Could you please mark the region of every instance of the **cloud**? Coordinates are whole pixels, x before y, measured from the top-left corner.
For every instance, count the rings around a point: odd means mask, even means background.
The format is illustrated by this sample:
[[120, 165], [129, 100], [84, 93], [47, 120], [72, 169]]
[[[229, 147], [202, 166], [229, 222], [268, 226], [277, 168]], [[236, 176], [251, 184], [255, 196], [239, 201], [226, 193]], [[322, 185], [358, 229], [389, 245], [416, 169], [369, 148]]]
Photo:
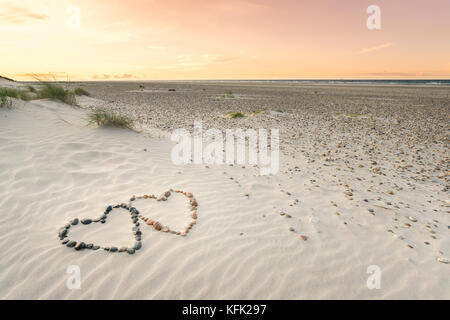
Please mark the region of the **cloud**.
[[112, 75], [108, 74], [104, 74], [102, 75], [94, 75], [93, 74], [92, 79], [100, 80], [98, 79], [105, 79], [105, 80], [113, 78], [116, 79], [128, 79], [133, 77], [133, 75], [131, 74], [127, 74], [117, 75], [119, 74]]
[[31, 22], [36, 21], [40, 21], [48, 19], [48, 15], [41, 14], [34, 12], [27, 8], [9, 5], [7, 10], [0, 12], [0, 19], [12, 23], [17, 24]]
[[358, 54], [364, 54], [366, 53], [375, 51], [390, 47], [394, 44], [390, 43], [384, 43], [386, 44], [379, 45], [374, 47], [368, 48], [363, 49], [358, 52]]

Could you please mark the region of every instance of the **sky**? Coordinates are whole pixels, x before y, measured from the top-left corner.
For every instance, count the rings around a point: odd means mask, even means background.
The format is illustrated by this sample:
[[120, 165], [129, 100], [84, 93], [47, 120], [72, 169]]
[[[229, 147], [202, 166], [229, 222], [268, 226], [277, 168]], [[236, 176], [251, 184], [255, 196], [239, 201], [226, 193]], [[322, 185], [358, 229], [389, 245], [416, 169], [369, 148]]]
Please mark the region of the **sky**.
[[[109, 80], [250, 79], [325, 79], [336, 78], [359, 79], [410, 79], [421, 78], [450, 79], [450, 0], [444, 0], [233, 0], [52, 0], [0, 0], [0, 75], [19, 80], [29, 80], [33, 74], [44, 78], [51, 75], [58, 79], [83, 80]], [[367, 20], [373, 21], [373, 12], [366, 13], [371, 4], [380, 8], [380, 29], [368, 29]]]

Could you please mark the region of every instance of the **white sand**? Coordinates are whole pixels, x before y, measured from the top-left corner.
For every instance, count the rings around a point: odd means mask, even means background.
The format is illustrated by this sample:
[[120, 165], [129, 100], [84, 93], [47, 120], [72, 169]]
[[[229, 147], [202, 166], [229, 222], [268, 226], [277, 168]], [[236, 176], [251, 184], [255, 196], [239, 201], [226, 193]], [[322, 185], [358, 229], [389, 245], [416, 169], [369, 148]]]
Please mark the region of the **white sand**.
[[[413, 191], [401, 190], [386, 196], [384, 187], [376, 184], [377, 178], [364, 173], [347, 173], [348, 180], [341, 183], [351, 185], [355, 199], [364, 198], [363, 181], [373, 179], [381, 200], [371, 199], [365, 208], [344, 196], [345, 188], [329, 179], [335, 169], [296, 159], [301, 172], [292, 177], [280, 173], [273, 177], [259, 176], [257, 168], [243, 168], [236, 166], [174, 166], [170, 160], [171, 142], [120, 129], [102, 129], [86, 126], [86, 111], [43, 100], [30, 103], [19, 102], [10, 110], [0, 108], [0, 299], [254, 299], [345, 298], [393, 298], [450, 299], [450, 265], [437, 262], [437, 257], [450, 258], [449, 224], [448, 203], [436, 202], [428, 203], [431, 185]], [[126, 202], [131, 195], [158, 194], [170, 188], [179, 188], [193, 193], [199, 203], [197, 224], [186, 238], [156, 231], [142, 224], [143, 247], [133, 255], [86, 250], [76, 251], [61, 245], [57, 235], [58, 229], [73, 218], [98, 217], [108, 204]], [[122, 246], [132, 244], [131, 225], [128, 214], [116, 210], [106, 223], [72, 227], [68, 238], [104, 245]], [[136, 201], [135, 205], [145, 216], [158, 218], [174, 227], [183, 226], [188, 220], [187, 206], [182, 196], [174, 195], [166, 202], [159, 203], [143, 200]], [[78, 265], [81, 270], [81, 290], [69, 290], [66, 286], [68, 265]], [[366, 285], [369, 265], [378, 265], [381, 270], [381, 290], [369, 290]], [[428, 223], [434, 231], [435, 240], [429, 241]], [[399, 208], [386, 206], [385, 200], [390, 201]], [[376, 216], [369, 214], [367, 208], [374, 208]], [[293, 217], [280, 216], [280, 209]], [[417, 218], [418, 222], [408, 221], [409, 215]], [[308, 235], [308, 241], [301, 240], [300, 235]], [[402, 207], [401, 202], [408, 203], [410, 208]]]

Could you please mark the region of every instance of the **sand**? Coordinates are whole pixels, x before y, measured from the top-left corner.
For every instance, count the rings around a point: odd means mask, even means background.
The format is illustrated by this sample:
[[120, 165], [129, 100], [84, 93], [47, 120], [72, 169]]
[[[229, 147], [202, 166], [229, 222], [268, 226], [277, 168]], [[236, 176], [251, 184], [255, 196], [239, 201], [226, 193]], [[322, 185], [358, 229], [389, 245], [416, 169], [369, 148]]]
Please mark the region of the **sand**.
[[[448, 91], [438, 88], [357, 87], [273, 85], [266, 84], [178, 83], [145, 83], [155, 92], [136, 93], [137, 83], [82, 83], [93, 95], [77, 99], [81, 108], [46, 100], [27, 102], [15, 101], [12, 109], [0, 109], [0, 249], [0, 299], [365, 299], [449, 299], [450, 266], [436, 259], [450, 259], [448, 176]], [[191, 191], [199, 202], [197, 223], [186, 237], [159, 232], [142, 224], [142, 248], [133, 254], [86, 250], [76, 251], [59, 244], [58, 229], [73, 218], [94, 218], [100, 216], [107, 205], [126, 202], [131, 195], [160, 194], [170, 188]], [[169, 158], [174, 143], [166, 138], [175, 127], [190, 127], [197, 118], [202, 119], [205, 127], [280, 128], [282, 152], [280, 172], [273, 176], [260, 176], [258, 167], [232, 165], [174, 165]], [[78, 225], [71, 228], [70, 238], [107, 246], [129, 246], [133, 241], [128, 214], [122, 209], [113, 213], [105, 224]], [[173, 195], [165, 203], [138, 199], [135, 204], [144, 216], [154, 217], [176, 228], [182, 228], [189, 220], [188, 206], [183, 196]], [[135, 118], [143, 132], [87, 126], [87, 111], [95, 105], [124, 111]], [[80, 266], [81, 289], [67, 289], [67, 268], [72, 265]], [[381, 272], [381, 288], [369, 290], [367, 267], [377, 265]], [[247, 116], [238, 120], [223, 117], [226, 111], [243, 111]], [[270, 106], [266, 112], [250, 115], [251, 110], [262, 110], [264, 106]], [[237, 91], [233, 98], [226, 96], [228, 90]], [[415, 143], [408, 145], [408, 135]], [[371, 127], [375, 117], [376, 130]], [[164, 91], [176, 87], [176, 92]]]

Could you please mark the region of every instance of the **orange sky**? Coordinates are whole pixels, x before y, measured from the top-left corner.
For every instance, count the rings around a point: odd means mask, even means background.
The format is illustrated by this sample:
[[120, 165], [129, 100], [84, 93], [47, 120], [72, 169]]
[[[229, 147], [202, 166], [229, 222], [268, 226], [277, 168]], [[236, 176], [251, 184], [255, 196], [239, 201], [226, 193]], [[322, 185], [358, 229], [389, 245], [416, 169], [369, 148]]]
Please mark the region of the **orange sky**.
[[[52, 73], [60, 79], [81, 80], [108, 79], [132, 80], [189, 79], [350, 78], [450, 78], [450, 0], [291, 0], [163, 0], [70, 0], [0, 0], [0, 74], [17, 79], [29, 79], [29, 73], [42, 74]], [[366, 26], [367, 6], [377, 4], [381, 9], [381, 30], [369, 30]], [[69, 16], [67, 9], [71, 4], [80, 7], [80, 28], [70, 28], [67, 23]]]

